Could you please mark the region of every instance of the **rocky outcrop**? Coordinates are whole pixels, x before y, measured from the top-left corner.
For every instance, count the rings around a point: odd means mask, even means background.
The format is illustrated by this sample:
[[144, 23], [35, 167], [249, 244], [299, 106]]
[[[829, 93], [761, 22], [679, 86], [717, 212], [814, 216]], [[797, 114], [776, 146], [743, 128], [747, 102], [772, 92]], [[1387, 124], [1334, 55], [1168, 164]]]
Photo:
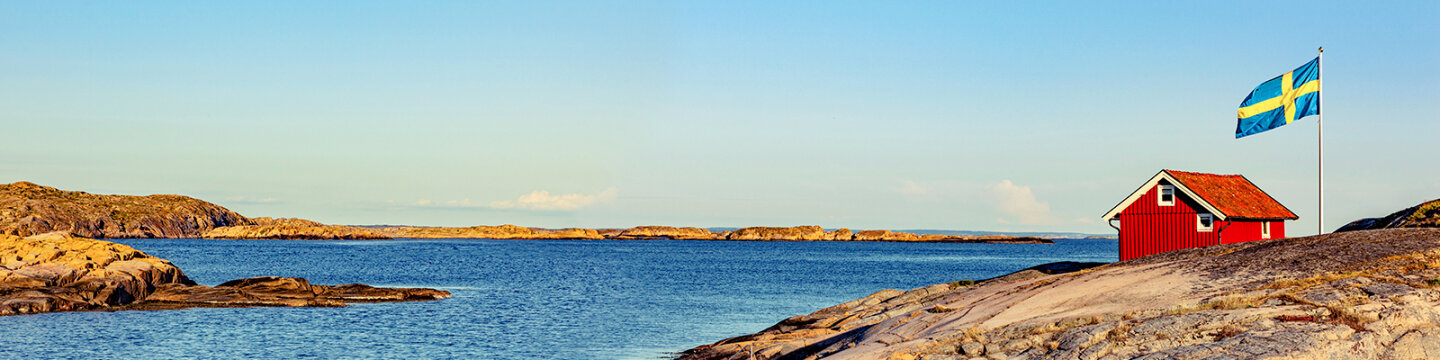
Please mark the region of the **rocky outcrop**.
[[905, 291], [887, 290], [810, 314], [793, 317], [762, 331], [685, 351], [682, 359], [963, 359], [986, 358], [1027, 359], [1133, 359], [1276, 358], [1381, 359], [1436, 359], [1440, 335], [1440, 239], [1440, 229], [1385, 229], [1233, 244], [1169, 252], [1087, 269], [1091, 264], [1063, 264], [1034, 268], [977, 283], [963, 280]]
[[27, 236], [56, 231], [62, 231], [86, 237], [105, 238], [174, 238], [197, 237], [206, 231], [217, 227], [254, 224], [249, 219], [220, 206], [185, 196], [173, 195], [130, 196], [126, 195], [98, 195], [75, 191], [66, 191], [27, 182], [0, 185], [0, 234]]
[[887, 230], [866, 230], [855, 233], [855, 240], [860, 241], [915, 241], [920, 240], [920, 237], [914, 234], [906, 233], [898, 233]]
[[959, 243], [1053, 243], [1053, 240], [1031, 237], [1017, 237], [998, 235], [991, 235], [975, 237], [930, 234], [924, 235], [886, 230], [863, 230], [855, 233], [845, 227], [829, 232], [818, 226], [798, 226], [794, 227], [752, 227], [744, 228], [722, 234], [722, 238], [728, 240], [763, 241], [871, 241], [894, 242], [936, 242]]
[[555, 229], [530, 228], [507, 224], [499, 226], [443, 227], [421, 227], [399, 226], [377, 227], [370, 229], [376, 233], [396, 238], [465, 238], [488, 239], [600, 239], [604, 238], [596, 230], [575, 228]]
[[1425, 202], [1415, 206], [1396, 212], [1384, 217], [1360, 219], [1347, 224], [1336, 230], [1338, 232], [1376, 229], [1397, 228], [1440, 227], [1440, 199]]
[[197, 285], [168, 261], [153, 257], [125, 245], [79, 237], [60, 232], [25, 237], [0, 235], [0, 316], [62, 311], [152, 309], [205, 306], [220, 307], [269, 306], [343, 306], [347, 302], [434, 300], [449, 297], [448, 292], [429, 289], [385, 289], [356, 284], [333, 286], [310, 285], [305, 279], [268, 277], [236, 280], [213, 287]]
[[23, 238], [0, 234], [0, 315], [100, 309], [125, 305], [148, 296], [158, 287], [167, 284], [194, 285], [180, 270], [165, 260], [152, 257], [125, 245], [74, 237], [64, 233], [49, 233]]
[[194, 307], [286, 306], [295, 307], [341, 307], [350, 302], [390, 302], [436, 300], [450, 297], [448, 292], [432, 289], [392, 288], [377, 288], [362, 284], [350, 284], [334, 286], [313, 285], [303, 278], [273, 277], [257, 277], [229, 281], [213, 287], [201, 286], [167, 285], [160, 287], [141, 304], [135, 306], [149, 310]]
[[743, 228], [730, 232], [726, 239], [730, 240], [773, 241], [779, 240], [784, 241], [806, 241], [837, 240], [834, 235], [827, 233], [824, 229], [819, 226], [797, 226], [795, 227], [749, 227]]
[[390, 239], [391, 237], [360, 227], [336, 225], [327, 225], [305, 219], [285, 218], [274, 219], [265, 217], [252, 219], [255, 225], [230, 226], [212, 229], [203, 233], [200, 237], [208, 239], [293, 239], [316, 240], [359, 240]]
[[724, 234], [711, 232], [710, 230], [701, 228], [691, 227], [653, 226], [640, 226], [635, 228], [626, 229], [608, 236], [605, 238], [621, 240], [657, 240], [661, 239], [676, 240], [720, 240], [725, 239]]

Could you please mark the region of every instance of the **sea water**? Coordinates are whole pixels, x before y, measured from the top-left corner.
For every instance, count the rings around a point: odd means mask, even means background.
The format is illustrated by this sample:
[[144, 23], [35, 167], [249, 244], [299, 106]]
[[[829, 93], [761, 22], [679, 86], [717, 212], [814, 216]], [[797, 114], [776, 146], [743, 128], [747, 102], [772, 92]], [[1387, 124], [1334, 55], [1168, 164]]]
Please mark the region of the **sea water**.
[[451, 291], [453, 298], [429, 302], [355, 304], [342, 308], [202, 308], [162, 311], [81, 312], [0, 317], [0, 358], [457, 358], [508, 359], [663, 359], [689, 348], [764, 329], [788, 317], [808, 313], [886, 289], [908, 289], [939, 283], [990, 278], [1039, 264], [1060, 261], [1115, 261], [1117, 244], [1112, 240], [1058, 240], [1056, 244], [970, 244], [948, 243], [688, 241], [424, 240], [340, 241], [149, 239], [117, 241], [173, 262], [197, 283], [212, 285], [238, 278], [270, 275], [308, 278], [314, 284], [362, 283], [391, 287], [426, 287]]

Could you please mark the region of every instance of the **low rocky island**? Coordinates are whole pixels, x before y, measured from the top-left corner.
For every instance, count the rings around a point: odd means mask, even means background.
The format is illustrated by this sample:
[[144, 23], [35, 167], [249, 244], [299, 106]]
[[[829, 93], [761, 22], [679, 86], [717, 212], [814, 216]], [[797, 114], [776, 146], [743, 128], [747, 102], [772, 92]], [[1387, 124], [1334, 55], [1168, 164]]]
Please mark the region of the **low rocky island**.
[[845, 228], [828, 231], [818, 226], [772, 227], [749, 227], [728, 231], [714, 231], [699, 227], [642, 226], [625, 229], [586, 229], [578, 228], [552, 229], [530, 228], [511, 225], [496, 226], [480, 226], [460, 228], [444, 227], [374, 227], [371, 231], [397, 238], [464, 238], [509, 239], [658, 240], [724, 240], [747, 241], [873, 241], [896, 242], [961, 242], [984, 243], [1054, 243], [1050, 239], [996, 235], [983, 236], [923, 235], [885, 230], [866, 230], [855, 232]]
[[1440, 359], [1440, 249], [1440, 229], [1434, 228], [1440, 201], [1433, 201], [1381, 218], [1358, 221], [1342, 232], [1315, 236], [1240, 243], [1174, 251], [1111, 264], [1052, 264], [977, 282], [962, 280], [904, 291], [886, 290], [806, 315], [795, 316], [756, 333], [732, 338], [682, 352], [681, 359], [1224, 359]]
[[309, 220], [292, 218], [275, 218], [261, 217], [249, 219], [252, 224], [213, 228], [202, 233], [199, 237], [209, 239], [285, 239], [308, 240], [364, 240], [391, 239], [392, 237], [361, 227], [337, 225], [328, 225]]
[[845, 228], [828, 231], [818, 226], [772, 227], [749, 227], [728, 231], [714, 231], [698, 227], [642, 226], [626, 229], [589, 229], [579, 228], [547, 229], [509, 225], [460, 227], [370, 226], [331, 225], [309, 220], [292, 218], [246, 217], [218, 205], [182, 195], [99, 195], [76, 191], [67, 191], [26, 182], [0, 185], [0, 234], [24, 236], [60, 231], [93, 238], [196, 238], [221, 239], [367, 240], [401, 238], [451, 238], [539, 240], [657, 240], [824, 241], [944, 242], [967, 243], [1054, 243], [1049, 239], [1000, 235], [966, 236], [919, 234], [881, 230], [852, 231]]
[[300, 278], [263, 277], [233, 280], [213, 287], [198, 285], [167, 260], [150, 256], [126, 245], [74, 236], [63, 231], [24, 237], [0, 234], [0, 316], [65, 311], [173, 309], [191, 307], [238, 307], [273, 306], [337, 307], [349, 302], [375, 302], [436, 300], [450, 297], [447, 291], [415, 288], [377, 288], [359, 284], [331, 286], [313, 285]]

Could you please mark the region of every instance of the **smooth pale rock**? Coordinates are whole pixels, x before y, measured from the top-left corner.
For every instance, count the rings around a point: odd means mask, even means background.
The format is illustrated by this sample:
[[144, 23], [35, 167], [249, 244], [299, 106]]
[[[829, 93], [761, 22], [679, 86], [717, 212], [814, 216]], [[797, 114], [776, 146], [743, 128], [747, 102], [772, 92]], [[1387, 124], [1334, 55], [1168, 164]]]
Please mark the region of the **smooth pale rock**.
[[1403, 360], [1440, 359], [1440, 329], [1432, 328], [1423, 328], [1411, 331], [1400, 337], [1390, 348], [1385, 357], [1386, 359]]
[[984, 355], [985, 350], [985, 346], [977, 342], [968, 342], [961, 346], [962, 354], [971, 356], [975, 356]]

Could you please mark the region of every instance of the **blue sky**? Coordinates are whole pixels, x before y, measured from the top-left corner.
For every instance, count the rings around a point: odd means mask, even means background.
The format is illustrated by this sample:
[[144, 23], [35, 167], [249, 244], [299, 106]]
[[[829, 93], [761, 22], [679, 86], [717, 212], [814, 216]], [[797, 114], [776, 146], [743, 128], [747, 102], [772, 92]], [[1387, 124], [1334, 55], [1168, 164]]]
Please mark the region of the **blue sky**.
[[315, 2], [0, 3], [0, 117], [6, 136], [0, 147], [0, 182], [26, 180], [66, 189], [125, 194], [178, 193], [213, 201], [250, 216], [302, 217], [330, 223], [621, 227], [652, 224], [704, 226], [807, 225], [834, 227], [1112, 232], [1098, 217], [1160, 169], [1243, 174], [1300, 215], [1290, 234], [1312, 234], [1316, 228], [1315, 117], [1240, 140], [1233, 139], [1236, 106], [1255, 85], [1309, 61], [1325, 45], [1326, 228], [1440, 197], [1440, 69], [1440, 5], [1434, 2], [1082, 2], [452, 2]]

